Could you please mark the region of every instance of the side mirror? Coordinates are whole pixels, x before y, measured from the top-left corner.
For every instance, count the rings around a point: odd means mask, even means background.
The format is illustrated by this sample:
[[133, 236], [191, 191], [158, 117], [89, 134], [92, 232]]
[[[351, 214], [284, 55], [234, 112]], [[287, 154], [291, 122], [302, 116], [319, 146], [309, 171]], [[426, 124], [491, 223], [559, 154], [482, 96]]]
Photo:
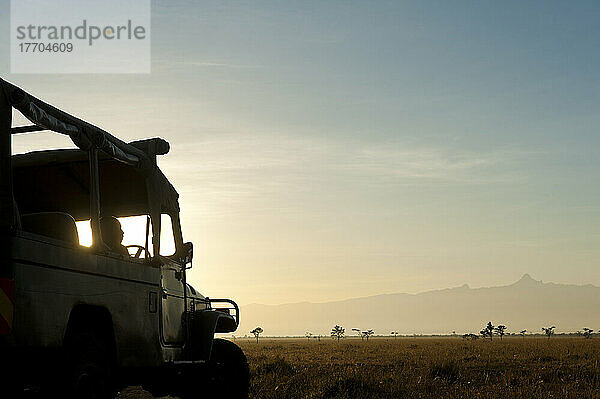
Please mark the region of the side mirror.
[[186, 266], [192, 262], [193, 258], [193, 246], [192, 242], [187, 242], [183, 244], [181, 254], [182, 252], [182, 256], [181, 260], [183, 265]]

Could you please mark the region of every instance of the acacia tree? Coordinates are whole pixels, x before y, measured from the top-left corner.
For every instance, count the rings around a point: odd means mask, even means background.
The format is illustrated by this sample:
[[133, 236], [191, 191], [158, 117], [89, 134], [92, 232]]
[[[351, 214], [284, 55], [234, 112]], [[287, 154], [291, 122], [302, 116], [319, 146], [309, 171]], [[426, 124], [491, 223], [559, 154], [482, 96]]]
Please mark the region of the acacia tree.
[[338, 325], [335, 325], [333, 329], [332, 327], [331, 333], [331, 337], [335, 339], [337, 338], [338, 343], [341, 337], [342, 339], [345, 333], [345, 329], [342, 327]]
[[255, 336], [256, 340], [257, 344], [259, 340], [259, 336], [262, 332], [263, 334], [263, 329], [261, 327], [257, 327], [249, 332]]
[[374, 331], [371, 329], [365, 331], [362, 331], [361, 335], [362, 334], [366, 339], [368, 343], [369, 338], [374, 334]]
[[352, 328], [352, 331], [355, 331], [360, 338], [361, 336], [361, 340], [365, 338], [364, 337], [361, 333], [361, 330], [357, 328]]
[[395, 339], [399, 333], [397, 331], [393, 331], [390, 333], [394, 338]]
[[309, 332], [306, 332], [305, 335], [309, 341], [313, 334]]
[[504, 334], [505, 335], [506, 326], [504, 325], [499, 325], [495, 327], [494, 332], [498, 335], [500, 336], [501, 342]]
[[491, 342], [493, 340], [493, 336], [494, 328], [495, 328], [491, 321], [489, 321], [485, 327], [480, 332], [481, 335], [485, 338], [485, 337], [489, 337]]
[[588, 339], [592, 338], [592, 334], [594, 330], [592, 329], [586, 328], [582, 329], [584, 330], [583, 335], [585, 339]]
[[554, 335], [554, 330], [556, 327], [554, 326], [550, 326], [552, 327], [543, 327], [542, 329], [547, 336], [549, 340], [551, 336]]

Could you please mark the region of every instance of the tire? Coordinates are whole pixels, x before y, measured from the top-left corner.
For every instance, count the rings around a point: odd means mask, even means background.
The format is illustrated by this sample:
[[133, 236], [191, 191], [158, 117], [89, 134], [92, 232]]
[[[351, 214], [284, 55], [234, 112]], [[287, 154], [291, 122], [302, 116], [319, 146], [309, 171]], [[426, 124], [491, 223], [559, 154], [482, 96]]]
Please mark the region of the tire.
[[218, 398], [223, 399], [245, 399], [248, 397], [249, 383], [249, 368], [247, 360], [241, 348], [229, 341], [221, 339], [214, 339], [210, 360], [205, 367], [205, 376], [208, 377], [198, 384], [198, 376], [187, 375], [184, 379], [183, 390], [180, 395], [182, 399]]
[[94, 335], [84, 334], [80, 334], [72, 337], [66, 349], [66, 367], [67, 371], [66, 376], [67, 380], [68, 398], [75, 399], [113, 399], [115, 394], [113, 386], [112, 371], [108, 348], [98, 339]]
[[8, 373], [5, 384], [3, 381], [3, 385], [7, 396], [7, 398], [11, 398], [18, 399], [24, 398], [24, 386], [23, 382], [20, 377], [20, 376], [13, 372], [15, 370], [8, 370]]

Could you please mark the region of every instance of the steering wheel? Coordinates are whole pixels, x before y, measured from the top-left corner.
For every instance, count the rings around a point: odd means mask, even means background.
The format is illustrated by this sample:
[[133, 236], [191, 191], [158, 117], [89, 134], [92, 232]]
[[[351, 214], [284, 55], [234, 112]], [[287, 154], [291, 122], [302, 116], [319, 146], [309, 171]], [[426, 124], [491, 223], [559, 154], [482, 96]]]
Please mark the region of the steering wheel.
[[124, 247], [128, 248], [126, 249], [133, 248], [137, 248], [135, 255], [133, 255], [134, 258], [139, 259], [141, 258], [141, 254], [143, 250], [145, 254], [145, 256], [147, 252], [145, 247], [140, 245], [128, 245]]

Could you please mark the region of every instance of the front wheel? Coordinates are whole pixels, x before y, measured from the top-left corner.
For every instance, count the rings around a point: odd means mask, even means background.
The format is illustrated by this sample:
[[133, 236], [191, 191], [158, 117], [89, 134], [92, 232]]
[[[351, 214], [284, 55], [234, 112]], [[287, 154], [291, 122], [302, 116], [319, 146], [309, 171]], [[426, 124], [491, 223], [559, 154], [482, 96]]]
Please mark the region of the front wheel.
[[75, 399], [110, 399], [114, 397], [114, 392], [112, 388], [112, 384], [110, 362], [107, 357], [107, 350], [103, 344], [93, 335], [85, 334], [75, 336], [67, 350], [68, 371], [66, 376], [68, 379], [67, 387], [70, 392], [69, 397]]
[[210, 361], [206, 365], [206, 375], [208, 378], [203, 386], [197, 383], [198, 379], [186, 375], [183, 392], [181, 392], [181, 399], [195, 399], [215, 397], [233, 399], [244, 399], [248, 397], [249, 383], [249, 367], [246, 357], [240, 347], [229, 341], [221, 339], [214, 339], [212, 349]]

